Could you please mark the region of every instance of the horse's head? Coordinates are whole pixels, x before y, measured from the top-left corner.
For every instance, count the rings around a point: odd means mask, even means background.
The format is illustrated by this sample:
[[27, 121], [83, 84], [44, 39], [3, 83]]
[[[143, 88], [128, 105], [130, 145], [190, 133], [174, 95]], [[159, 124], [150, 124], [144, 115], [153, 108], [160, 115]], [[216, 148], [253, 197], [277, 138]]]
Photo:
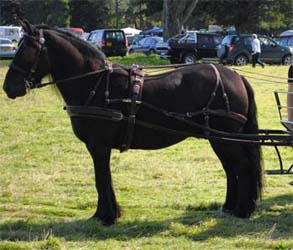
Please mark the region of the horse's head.
[[4, 83], [3, 88], [9, 98], [14, 98], [25, 95], [28, 88], [35, 88], [36, 83], [40, 82], [43, 77], [49, 73], [49, 68], [47, 55], [45, 47], [45, 40], [43, 34], [43, 30], [37, 28], [29, 23], [29, 22], [25, 20], [20, 22], [21, 26], [22, 26], [24, 31], [24, 35], [19, 44], [18, 49], [12, 62], [9, 67]]

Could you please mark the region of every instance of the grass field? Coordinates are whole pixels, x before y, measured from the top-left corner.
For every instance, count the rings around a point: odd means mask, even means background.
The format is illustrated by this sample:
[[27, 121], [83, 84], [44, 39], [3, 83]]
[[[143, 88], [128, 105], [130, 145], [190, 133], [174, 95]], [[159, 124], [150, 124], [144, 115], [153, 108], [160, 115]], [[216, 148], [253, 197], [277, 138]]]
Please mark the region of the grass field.
[[[240, 219], [226, 215], [221, 212], [221, 206], [225, 197], [225, 176], [219, 161], [211, 149], [207, 141], [190, 138], [181, 143], [165, 149], [154, 151], [131, 150], [123, 154], [114, 150], [111, 157], [113, 181], [118, 201], [122, 207], [122, 216], [114, 226], [106, 227], [98, 223], [86, 220], [94, 213], [96, 205], [96, 195], [92, 162], [84, 145], [74, 137], [61, 97], [49, 87], [32, 91], [24, 97], [14, 100], [8, 99], [1, 87], [0, 92], [0, 174], [0, 250], [53, 249], [177, 249], [293, 249], [293, 187], [288, 184], [293, 180], [292, 175], [266, 175], [263, 199], [258, 205], [258, 209], [250, 219]], [[259, 80], [249, 79], [255, 91], [261, 128], [281, 129], [276, 105], [273, 94], [274, 90], [286, 90], [287, 86], [285, 79], [278, 83], [267, 83], [261, 74], [269, 74], [283, 77], [287, 77], [288, 66], [268, 66], [264, 69], [248, 66], [237, 69], [257, 72]], [[272, 147], [263, 147], [265, 169], [279, 169], [278, 160]], [[159, 64], [164, 63], [153, 56], [147, 59], [141, 56], [132, 56], [124, 59], [112, 58], [122, 63]], [[281, 147], [285, 168], [293, 163], [293, 147]], [[2, 85], [9, 61], [1, 60], [0, 85]]]

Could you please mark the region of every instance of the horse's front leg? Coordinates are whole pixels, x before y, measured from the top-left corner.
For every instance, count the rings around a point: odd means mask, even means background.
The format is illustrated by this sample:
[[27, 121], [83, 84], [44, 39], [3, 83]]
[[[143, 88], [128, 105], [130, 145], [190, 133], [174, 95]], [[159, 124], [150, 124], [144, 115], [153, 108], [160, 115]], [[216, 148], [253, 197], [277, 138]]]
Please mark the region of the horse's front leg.
[[102, 224], [109, 225], [114, 224], [116, 220], [120, 215], [120, 210], [116, 200], [112, 184], [110, 168], [110, 162], [111, 148], [101, 145], [95, 145], [87, 144], [87, 147], [93, 159], [94, 164], [95, 174], [96, 187], [98, 194], [97, 210], [92, 218], [101, 220]]

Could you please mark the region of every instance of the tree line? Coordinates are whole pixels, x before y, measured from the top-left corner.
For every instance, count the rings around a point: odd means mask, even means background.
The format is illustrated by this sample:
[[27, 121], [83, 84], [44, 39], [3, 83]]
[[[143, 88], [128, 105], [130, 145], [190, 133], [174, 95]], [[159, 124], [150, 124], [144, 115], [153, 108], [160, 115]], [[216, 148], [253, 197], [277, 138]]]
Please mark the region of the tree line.
[[235, 26], [238, 32], [249, 32], [278, 33], [282, 31], [293, 27], [293, 0], [106, 0], [0, 0], [0, 25], [17, 25], [17, 19], [24, 18], [35, 24], [45, 23], [51, 26], [65, 27], [67, 26], [76, 27], [80, 27], [89, 32], [94, 29], [103, 28], [115, 28], [134, 27], [142, 30], [156, 26], [164, 27], [165, 38], [180, 32], [181, 28], [196, 29], [207, 28], [209, 25], [214, 24], [226, 26]]

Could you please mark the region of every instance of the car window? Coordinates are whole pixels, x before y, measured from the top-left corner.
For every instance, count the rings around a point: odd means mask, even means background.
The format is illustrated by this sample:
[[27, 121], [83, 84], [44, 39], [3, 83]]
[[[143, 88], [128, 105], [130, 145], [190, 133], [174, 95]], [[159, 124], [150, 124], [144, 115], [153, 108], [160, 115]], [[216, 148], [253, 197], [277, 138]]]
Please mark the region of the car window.
[[138, 43], [139, 45], [143, 45], [145, 42], [146, 38], [142, 38]]
[[95, 32], [93, 33], [92, 33], [89, 35], [88, 40], [94, 42], [92, 41], [98, 42], [96, 41], [101, 41], [102, 39], [102, 32]]
[[217, 45], [221, 44], [222, 38], [218, 36], [214, 36], [213, 38], [214, 40], [214, 44]]
[[243, 40], [244, 45], [250, 46], [252, 42], [252, 37], [245, 37]]
[[273, 41], [269, 39], [264, 37], [260, 37], [259, 39], [262, 46], [273, 46], [277, 44]]
[[123, 32], [121, 31], [107, 31], [106, 30], [105, 35], [106, 40], [113, 40], [120, 41], [124, 41], [124, 39]]
[[278, 43], [283, 46], [287, 46], [288, 44], [288, 39], [286, 38], [282, 39], [280, 39], [279, 38]]
[[186, 43], [195, 43], [196, 42], [196, 38], [195, 33], [191, 33], [187, 34], [187, 35], [185, 39]]
[[232, 36], [231, 44], [236, 44], [240, 42], [241, 40], [241, 38], [237, 36], [233, 37]]
[[278, 43], [283, 46], [293, 46], [293, 37], [291, 38], [280, 38], [278, 39]]
[[7, 44], [11, 45], [13, 43], [11, 41], [7, 40], [0, 40], [0, 44]]
[[150, 45], [151, 44], [153, 39], [149, 38], [146, 38], [144, 42], [144, 45]]
[[213, 44], [213, 38], [211, 36], [207, 35], [198, 35], [198, 44], [199, 46], [205, 44], [205, 45], [208, 44]]
[[159, 40], [151, 39], [151, 45], [155, 45], [158, 41]]
[[232, 40], [232, 36], [225, 36], [221, 42], [222, 45], [230, 45]]

